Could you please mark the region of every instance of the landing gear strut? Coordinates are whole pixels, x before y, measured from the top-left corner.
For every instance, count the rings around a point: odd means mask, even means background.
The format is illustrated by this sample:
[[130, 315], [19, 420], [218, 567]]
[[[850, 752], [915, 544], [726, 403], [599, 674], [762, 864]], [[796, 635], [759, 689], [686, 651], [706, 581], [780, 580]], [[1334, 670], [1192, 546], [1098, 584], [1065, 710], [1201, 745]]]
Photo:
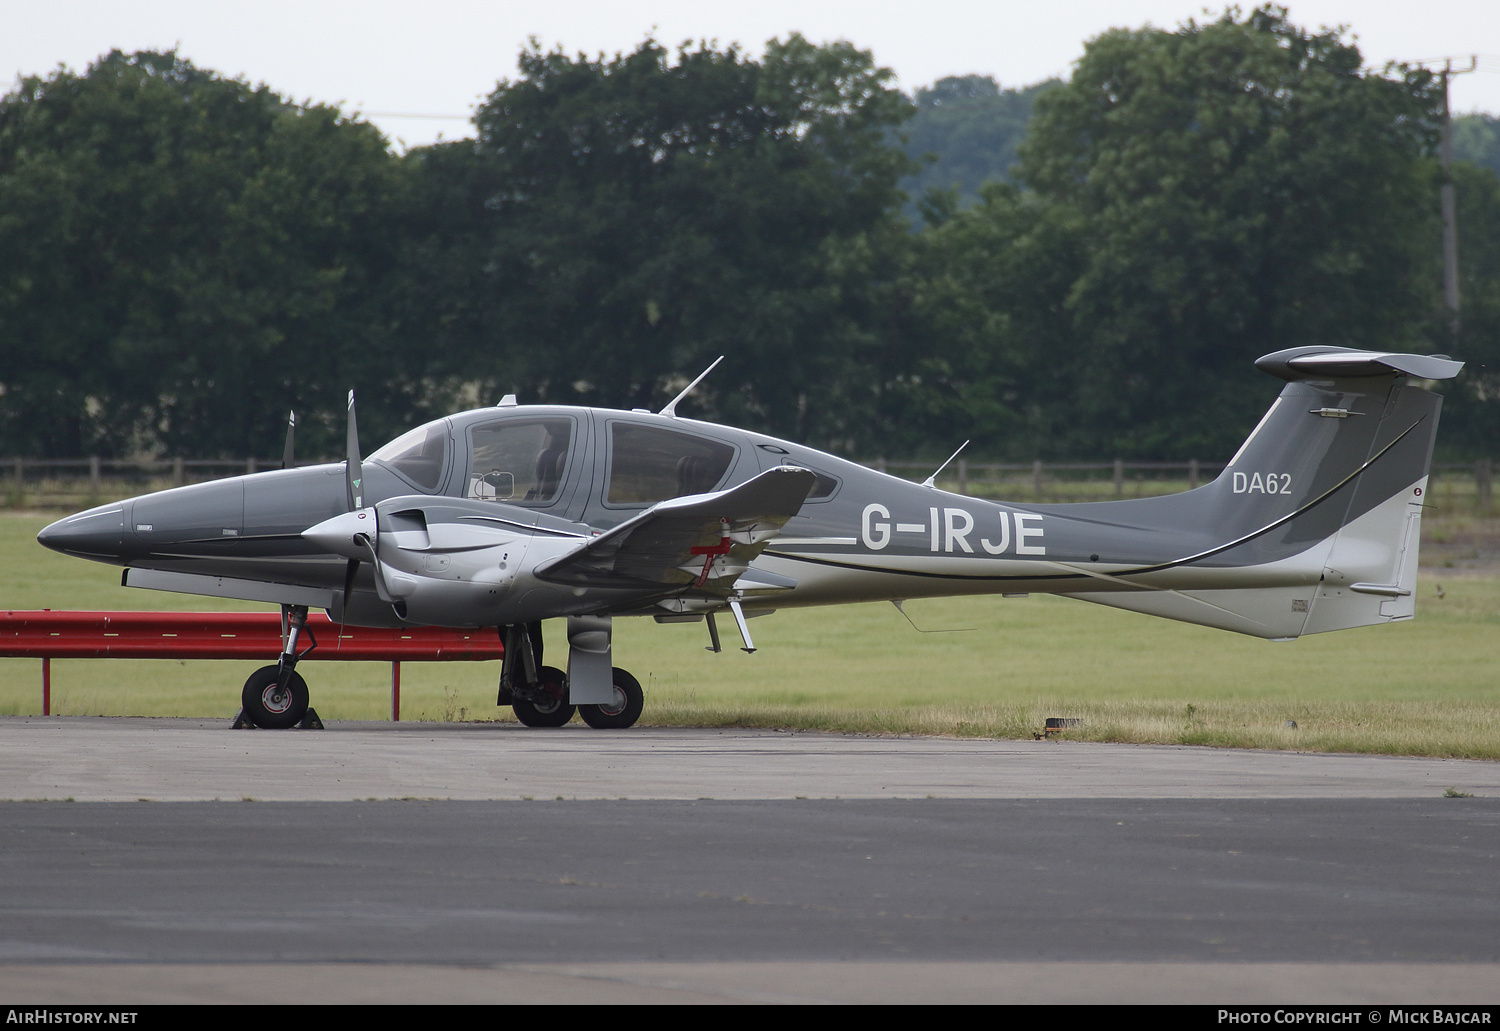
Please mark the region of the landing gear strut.
[[[277, 664], [261, 667], [248, 678], [243, 688], [241, 719], [236, 721], [237, 727], [243, 720], [263, 729], [286, 729], [303, 724], [321, 727], [315, 712], [309, 707], [309, 693], [305, 680], [295, 670], [298, 660], [316, 647], [316, 640], [306, 626], [308, 611], [305, 606], [283, 605], [283, 651]], [[298, 645], [304, 634], [312, 643], [299, 654]]]
[[560, 727], [572, 720], [576, 707], [569, 702], [567, 678], [561, 669], [541, 665], [543, 645], [540, 621], [531, 624], [502, 626], [497, 629], [505, 644], [497, 704], [512, 706], [518, 720], [528, 727]]
[[[638, 681], [626, 671], [617, 667], [608, 667], [608, 623], [603, 620], [605, 645], [589, 658], [603, 660], [611, 673], [612, 695], [609, 701], [575, 705], [573, 684], [562, 670], [542, 664], [543, 641], [540, 622], [497, 628], [506, 646], [496, 704], [512, 706], [518, 720], [528, 727], [560, 727], [568, 723], [576, 711], [589, 726], [598, 729], [623, 729], [635, 725], [643, 709], [643, 693]], [[570, 619], [570, 667], [581, 664], [575, 630]], [[586, 629], [599, 630], [591, 624]]]
[[567, 680], [562, 670], [544, 665], [538, 671], [537, 683], [523, 686], [526, 694], [523, 698], [513, 686], [513, 709], [518, 720], [528, 727], [559, 727], [568, 723], [573, 717], [576, 707], [567, 700]]

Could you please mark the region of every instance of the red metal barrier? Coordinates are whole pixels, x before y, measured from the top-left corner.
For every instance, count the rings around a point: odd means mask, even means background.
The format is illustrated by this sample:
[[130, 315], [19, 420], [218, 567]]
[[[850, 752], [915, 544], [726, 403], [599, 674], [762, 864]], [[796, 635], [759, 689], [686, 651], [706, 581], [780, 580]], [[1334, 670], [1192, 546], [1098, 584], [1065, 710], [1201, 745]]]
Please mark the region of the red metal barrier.
[[[0, 657], [275, 659], [281, 651], [281, 619], [278, 613], [43, 611], [8, 611], [0, 615]], [[319, 646], [303, 657], [308, 660], [329, 659], [391, 661], [476, 661], [502, 658], [504, 646], [494, 628], [467, 630], [433, 627], [382, 629], [336, 625], [324, 614], [310, 614], [306, 622]]]
[[[50, 715], [50, 659], [58, 658], [257, 659], [274, 662], [282, 650], [281, 619], [279, 613], [54, 611], [35, 610], [0, 613], [0, 657], [35, 657], [43, 660], [43, 710]], [[483, 661], [503, 658], [503, 645], [495, 628], [469, 630], [434, 627], [381, 629], [336, 625], [324, 614], [310, 614], [306, 624], [318, 646], [309, 651], [299, 648], [301, 660], [390, 661], [392, 665], [392, 719], [399, 719], [400, 661]]]

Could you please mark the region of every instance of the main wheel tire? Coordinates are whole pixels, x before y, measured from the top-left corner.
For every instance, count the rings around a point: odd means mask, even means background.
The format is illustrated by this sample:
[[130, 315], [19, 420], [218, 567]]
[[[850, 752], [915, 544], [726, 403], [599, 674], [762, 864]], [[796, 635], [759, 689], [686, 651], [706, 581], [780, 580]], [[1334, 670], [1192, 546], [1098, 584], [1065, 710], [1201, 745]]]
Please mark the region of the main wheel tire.
[[303, 677], [294, 671], [290, 673], [285, 689], [278, 687], [278, 666], [270, 665], [257, 670], [246, 680], [242, 693], [242, 706], [245, 716], [258, 727], [266, 729], [289, 729], [300, 723], [308, 710], [310, 693]]
[[597, 729], [625, 729], [634, 725], [642, 713], [644, 702], [643, 691], [638, 681], [628, 672], [615, 666], [612, 670], [612, 677], [615, 697], [612, 703], [578, 706], [579, 714], [590, 727]]
[[555, 667], [543, 666], [538, 672], [540, 686], [546, 690], [549, 696], [547, 701], [537, 702], [517, 698], [513, 703], [513, 709], [518, 720], [527, 727], [560, 727], [566, 724], [573, 718], [575, 707], [567, 701], [567, 686], [565, 674]]

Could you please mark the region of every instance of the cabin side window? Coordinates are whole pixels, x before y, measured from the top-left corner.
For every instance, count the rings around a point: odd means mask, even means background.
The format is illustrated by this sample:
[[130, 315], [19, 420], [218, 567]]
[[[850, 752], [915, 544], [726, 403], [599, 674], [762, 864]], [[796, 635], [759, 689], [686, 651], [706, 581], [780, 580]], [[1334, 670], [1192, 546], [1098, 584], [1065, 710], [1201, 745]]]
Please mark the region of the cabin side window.
[[712, 492], [727, 473], [736, 453], [734, 446], [713, 439], [656, 427], [617, 422], [610, 425], [610, 475], [605, 501], [611, 505], [652, 504], [666, 499]]
[[520, 503], [547, 504], [555, 500], [564, 478], [573, 435], [573, 420], [565, 418], [529, 420], [510, 419], [475, 427], [470, 430], [471, 456], [465, 496], [473, 499]]
[[839, 487], [839, 481], [830, 475], [814, 470], [808, 470], [814, 473], [816, 481], [806, 500], [810, 502], [825, 500], [831, 497]]

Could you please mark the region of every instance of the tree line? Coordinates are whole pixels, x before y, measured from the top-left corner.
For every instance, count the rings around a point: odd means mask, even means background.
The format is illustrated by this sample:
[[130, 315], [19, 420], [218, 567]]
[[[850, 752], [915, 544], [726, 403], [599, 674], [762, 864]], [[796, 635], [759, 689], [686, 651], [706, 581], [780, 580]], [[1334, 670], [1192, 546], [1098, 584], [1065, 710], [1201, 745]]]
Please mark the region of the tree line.
[[1232, 452], [1276, 390], [1250, 363], [1263, 352], [1308, 343], [1449, 353], [1471, 364], [1448, 394], [1441, 445], [1450, 456], [1490, 454], [1500, 426], [1500, 176], [1479, 162], [1457, 163], [1464, 316], [1455, 337], [1441, 313], [1437, 80], [1419, 68], [1367, 72], [1355, 45], [1334, 32], [1307, 32], [1270, 6], [1168, 30], [1113, 30], [1089, 42], [1070, 80], [1012, 91], [971, 75], [904, 96], [870, 54], [850, 44], [774, 39], [757, 60], [735, 47], [643, 43], [630, 53], [594, 58], [531, 46], [475, 113], [475, 138], [396, 152], [369, 123], [201, 69], [177, 53], [111, 53], [85, 70], [24, 79], [0, 100], [0, 454], [278, 454], [287, 410], [298, 410], [300, 452], [339, 453], [345, 389], [357, 388], [366, 446], [449, 410], [499, 400], [658, 408], [720, 353], [728, 357], [681, 411], [777, 434], [851, 455], [942, 456], [967, 437], [973, 453], [1002, 458], [1206, 458]]

